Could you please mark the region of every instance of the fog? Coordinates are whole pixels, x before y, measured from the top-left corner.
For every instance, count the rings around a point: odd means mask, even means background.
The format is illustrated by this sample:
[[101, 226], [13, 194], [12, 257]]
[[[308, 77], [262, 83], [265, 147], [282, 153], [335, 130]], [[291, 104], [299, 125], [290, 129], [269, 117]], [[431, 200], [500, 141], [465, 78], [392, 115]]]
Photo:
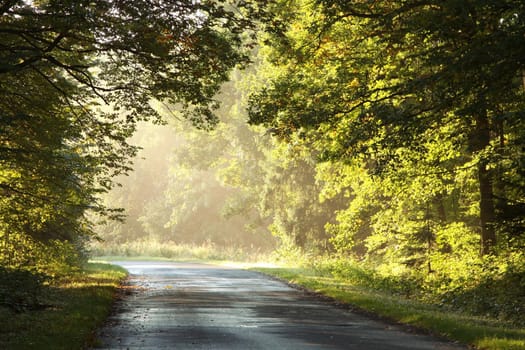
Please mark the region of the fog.
[[[254, 167], [251, 161], [256, 161], [252, 155], [247, 155], [247, 145], [239, 139], [253, 143], [257, 134], [242, 123], [232, 123], [232, 119], [223, 117], [223, 122], [213, 131], [198, 131], [191, 123], [173, 118], [164, 126], [144, 122], [139, 124], [137, 130], [130, 143], [141, 148], [134, 160], [133, 172], [116, 180], [120, 185], [104, 196], [103, 200], [110, 207], [124, 208], [126, 217], [125, 222], [111, 222], [99, 227], [97, 232], [103, 240], [97, 249], [107, 249], [139, 242], [144, 245], [184, 245], [213, 247], [219, 249], [242, 249], [248, 251], [270, 251], [275, 245], [275, 240], [267, 229], [268, 223], [261, 217], [254, 201], [250, 196], [251, 189], [246, 187], [244, 182], [236, 183], [232, 178]], [[242, 176], [254, 177], [255, 173]], [[138, 251], [130, 255], [146, 253]], [[242, 157], [243, 163], [239, 161], [238, 157]]]

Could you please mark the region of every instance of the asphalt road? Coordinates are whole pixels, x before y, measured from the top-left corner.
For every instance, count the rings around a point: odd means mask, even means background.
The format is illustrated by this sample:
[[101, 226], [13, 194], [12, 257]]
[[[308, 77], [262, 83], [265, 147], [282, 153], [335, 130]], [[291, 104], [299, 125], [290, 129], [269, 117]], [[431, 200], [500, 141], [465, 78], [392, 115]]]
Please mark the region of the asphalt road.
[[330, 302], [296, 289], [257, 273], [233, 268], [198, 264], [155, 262], [117, 262], [131, 272], [131, 278], [126, 296], [117, 302], [115, 313], [111, 316], [107, 324], [98, 334], [97, 349], [222, 349], [235, 350], [262, 349], [274, 350], [295, 349], [422, 350], [430, 349], [453, 350], [465, 348], [427, 336], [407, 332], [401, 327], [385, 324], [351, 312]]

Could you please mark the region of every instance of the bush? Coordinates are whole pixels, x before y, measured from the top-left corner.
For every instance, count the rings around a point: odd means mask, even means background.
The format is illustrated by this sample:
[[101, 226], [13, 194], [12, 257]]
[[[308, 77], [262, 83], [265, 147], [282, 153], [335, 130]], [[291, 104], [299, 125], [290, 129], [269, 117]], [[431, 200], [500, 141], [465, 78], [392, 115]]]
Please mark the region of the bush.
[[438, 305], [445, 309], [455, 310], [471, 315], [489, 317], [521, 326], [525, 325], [525, 262], [525, 255], [522, 251], [506, 252], [496, 256], [460, 258], [446, 257], [442, 256], [442, 264], [436, 264], [432, 272], [410, 269], [399, 270], [395, 274], [392, 267], [382, 265], [378, 267], [346, 257], [341, 257], [336, 259], [322, 258], [312, 259], [307, 266], [315, 269], [320, 272], [328, 272], [337, 278], [358, 287], [413, 299], [424, 303]]
[[470, 277], [464, 281], [457, 281], [451, 276], [442, 279], [440, 289], [435, 289], [433, 297], [440, 300], [442, 305], [477, 315], [486, 316], [512, 322], [518, 325], [525, 325], [525, 320], [522, 315], [525, 314], [525, 255], [521, 252], [513, 252], [498, 256], [490, 256], [480, 259], [479, 264], [470, 269]]
[[13, 311], [20, 312], [29, 309], [36, 308], [40, 306], [39, 300], [42, 295], [44, 284], [50, 280], [49, 276], [44, 274], [27, 270], [6, 268], [0, 266], [0, 281], [3, 281], [0, 285], [0, 304], [13, 310]]

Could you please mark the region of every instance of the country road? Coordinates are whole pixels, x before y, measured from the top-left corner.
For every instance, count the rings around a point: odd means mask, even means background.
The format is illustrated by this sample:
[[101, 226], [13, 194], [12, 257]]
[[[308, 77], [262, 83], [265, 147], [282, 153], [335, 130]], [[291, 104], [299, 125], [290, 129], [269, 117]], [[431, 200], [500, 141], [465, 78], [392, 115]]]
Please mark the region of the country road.
[[97, 349], [224, 349], [233, 350], [266, 349], [273, 350], [296, 349], [421, 350], [429, 349], [452, 350], [465, 348], [423, 335], [404, 332], [401, 327], [385, 324], [353, 313], [326, 301], [255, 272], [232, 268], [199, 264], [162, 262], [116, 262], [130, 271], [129, 292], [117, 303], [115, 312], [98, 334]]

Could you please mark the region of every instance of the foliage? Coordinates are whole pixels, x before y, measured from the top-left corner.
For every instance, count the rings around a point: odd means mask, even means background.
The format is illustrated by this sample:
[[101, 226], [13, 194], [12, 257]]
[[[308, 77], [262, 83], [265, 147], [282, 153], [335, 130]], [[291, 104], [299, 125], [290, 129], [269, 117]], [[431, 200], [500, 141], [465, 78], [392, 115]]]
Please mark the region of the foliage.
[[467, 313], [486, 316], [503, 320], [509, 320], [523, 326], [525, 320], [522, 318], [525, 299], [524, 287], [525, 281], [525, 269], [523, 252], [513, 252], [504, 256], [496, 257], [488, 257], [479, 262], [470, 263], [464, 262], [456, 262], [452, 265], [458, 270], [463, 264], [463, 269], [467, 269], [468, 273], [463, 272], [436, 274], [436, 276], [428, 276], [424, 286], [427, 291], [427, 295], [435, 302]]
[[48, 268], [52, 268], [57, 251], [63, 250], [63, 262], [74, 264], [75, 256], [83, 253], [83, 245], [93, 234], [93, 213], [104, 219], [121, 219], [121, 210], [106, 207], [98, 197], [115, 186], [114, 177], [126, 173], [132, 168], [130, 158], [136, 154], [137, 148], [127, 142], [140, 120], [158, 120], [159, 116], [150, 102], [154, 99], [179, 105], [182, 115], [203, 128], [216, 124], [217, 118], [213, 112], [218, 106], [213, 97], [234, 66], [246, 62], [253, 17], [259, 10], [255, 3], [246, 3], [242, 9], [234, 8], [235, 2], [195, 1], [136, 1], [132, 2], [59, 0], [55, 1], [3, 1], [0, 6], [0, 126], [0, 245], [3, 249], [0, 262], [3, 266], [25, 269], [49, 259]]
[[[310, 1], [274, 1], [266, 6], [268, 21], [263, 23], [260, 46], [253, 54], [254, 65], [245, 71], [236, 71], [218, 98], [225, 103], [218, 113], [222, 122], [209, 135], [177, 126], [180, 143], [167, 161], [172, 165], [165, 192], [149, 201], [140, 217], [141, 232], [181, 242], [198, 242], [208, 238], [215, 244], [228, 246], [244, 239], [246, 232], [239, 235], [224, 231], [222, 218], [243, 218], [239, 221], [226, 221], [266, 239], [270, 233], [277, 241], [275, 254], [283, 260], [309, 261], [324, 253], [336, 259], [332, 271], [363, 286], [477, 314], [487, 314], [519, 323], [512, 311], [522, 299], [520, 251], [523, 247], [523, 136], [523, 117], [522, 46], [516, 45], [523, 32], [523, 5], [512, 1], [496, 2], [380, 2]], [[252, 126], [243, 125], [247, 116]]]
[[[268, 10], [273, 14], [273, 21], [267, 22], [260, 52], [260, 82], [249, 98], [248, 112], [250, 124], [264, 126], [275, 138], [276, 151], [291, 150], [280, 163], [305, 162], [310, 165], [309, 198], [319, 198], [306, 203], [309, 209], [320, 208], [329, 252], [337, 258], [332, 271], [359, 284], [480, 315], [488, 315], [521, 323], [518, 312], [522, 297], [524, 188], [523, 159], [524, 94], [523, 75], [524, 68], [522, 38], [525, 28], [523, 4], [513, 1], [394, 2], [303, 1], [275, 1]], [[279, 217], [271, 226], [288, 245], [287, 251], [310, 245], [320, 247], [312, 236], [308, 236], [306, 245], [293, 243], [294, 231]], [[277, 206], [294, 206], [301, 189], [278, 187], [280, 196]], [[293, 221], [310, 222], [312, 215], [305, 213]], [[323, 207], [318, 204], [333, 200], [338, 205]], [[319, 236], [323, 230], [310, 224]]]
[[[241, 90], [233, 85], [239, 81], [223, 86], [222, 92], [217, 98], [223, 103], [217, 114], [223, 121], [212, 131], [197, 130], [191, 125], [181, 121], [160, 126], [141, 124], [132, 142], [144, 149], [138, 154], [145, 159], [137, 159], [134, 172], [127, 177], [120, 179], [122, 187], [114, 189], [104, 197], [107, 205], [126, 207], [127, 221], [98, 227], [101, 236], [108, 245], [148, 241], [163, 243], [175, 242], [184, 245], [205, 245], [209, 243], [225, 249], [232, 248], [252, 251], [272, 249], [274, 242], [265, 227], [264, 220], [256, 207], [256, 195], [251, 185], [259, 180], [255, 173], [258, 154], [257, 145], [259, 138], [256, 131], [250, 129], [242, 119], [244, 115], [239, 112], [241, 101], [235, 97]], [[163, 114], [169, 113], [170, 105], [157, 105]]]
[[[91, 1], [7, 2], [1, 7], [0, 31], [3, 38], [0, 49], [0, 165], [0, 266], [53, 276], [82, 262], [95, 217], [122, 219], [122, 212], [108, 208], [127, 207], [127, 222], [107, 222], [94, 228], [107, 243], [94, 248], [125, 255], [148, 252], [167, 257], [195, 254], [217, 256], [219, 249], [243, 257], [249, 251], [272, 250], [283, 260], [310, 261], [323, 254], [331, 257], [325, 268], [357, 285], [469, 312], [521, 323], [515, 311], [522, 312], [525, 187], [523, 51], [524, 5], [518, 1], [396, 1], [352, 2], [335, 0], [253, 1], [246, 2], [188, 1], [162, 1], [152, 4], [146, 0], [133, 2]], [[260, 46], [254, 49], [250, 40], [255, 19], [259, 19]], [[143, 147], [146, 161], [135, 159], [135, 172], [130, 174], [131, 158]], [[230, 73], [234, 65], [250, 61], [254, 64]], [[153, 120], [165, 126], [143, 126], [141, 120]]]
[[[523, 124], [523, 85], [520, 79], [524, 68], [521, 59], [523, 47], [517, 44], [518, 33], [524, 33], [523, 6], [513, 1], [425, 3], [414, 1], [400, 3], [384, 0], [371, 5], [338, 1], [284, 1], [275, 3], [276, 21], [267, 28], [268, 61], [275, 72], [269, 75], [267, 84], [251, 96], [250, 123], [269, 126], [276, 135], [292, 144], [298, 136], [315, 148], [322, 161], [364, 164], [367, 175], [381, 177], [382, 207], [391, 200], [402, 212], [391, 211], [396, 226], [398, 222], [405, 228], [399, 230], [382, 222], [376, 226], [392, 236], [397, 231], [410, 236], [412, 247], [419, 252], [417, 235], [422, 233], [424, 206], [430, 205], [447, 215], [448, 208], [438, 209], [452, 199], [454, 181], [470, 169], [466, 193], [477, 212], [467, 212], [480, 223], [464, 216], [456, 219], [480, 230], [482, 253], [489, 254], [499, 239], [507, 240], [509, 231], [520, 236], [522, 215], [513, 210], [523, 205], [522, 176], [515, 171], [517, 163], [510, 165], [509, 151], [521, 160], [523, 155], [512, 140], [521, 139], [514, 127]], [[416, 216], [419, 227], [402, 223], [401, 212]], [[442, 214], [438, 221], [453, 222], [449, 216]], [[502, 219], [506, 214], [512, 216], [510, 220]]]
[[44, 242], [36, 240], [28, 235], [18, 234], [12, 234], [2, 242], [0, 253], [0, 298], [2, 305], [17, 311], [22, 311], [28, 309], [38, 309], [42, 307], [42, 299], [45, 288], [55, 280], [78, 272], [81, 266], [87, 261], [87, 257], [84, 246], [84, 242], [75, 243], [63, 240], [55, 239]]
[[0, 271], [0, 277], [3, 282], [0, 288], [0, 298], [1, 302], [0, 307], [9, 308], [16, 312], [21, 312], [28, 309], [38, 309], [41, 303], [39, 301], [42, 296], [42, 292], [43, 286], [47, 279], [45, 275], [25, 270], [8, 269], [1, 266]]
[[[209, 242], [220, 247], [239, 247], [251, 251], [259, 249], [268, 250], [278, 244], [281, 250], [288, 246], [301, 250], [324, 251], [331, 249], [324, 226], [330, 220], [334, 219], [334, 210], [342, 205], [340, 196], [319, 201], [319, 192], [323, 184], [316, 182], [315, 157], [299, 139], [294, 148], [272, 139], [266, 130], [245, 125], [245, 108], [248, 88], [255, 85], [258, 73], [255, 66], [252, 71], [235, 71], [231, 83], [225, 84], [217, 97], [222, 103], [222, 107], [216, 111], [222, 122], [213, 130], [204, 132], [183, 123], [169, 124], [163, 127], [142, 125], [136, 138], [136, 144], [144, 148], [142, 154], [146, 159], [137, 161], [134, 173], [122, 180], [123, 187], [115, 189], [105, 198], [110, 205], [127, 206], [129, 218], [125, 223], [100, 228], [101, 236], [110, 246], [116, 243], [150, 241], [200, 245]], [[165, 112], [170, 106], [158, 106]], [[163, 152], [158, 152], [157, 147], [162, 148]]]
[[514, 252], [507, 255], [496, 257], [492, 256], [481, 259], [464, 257], [464, 259], [447, 255], [434, 260], [436, 269], [430, 274], [425, 272], [415, 273], [404, 269], [400, 272], [395, 264], [389, 268], [385, 266], [378, 269], [376, 265], [343, 257], [335, 257], [327, 258], [319, 257], [308, 260], [316, 262], [303, 264], [304, 267], [312, 268], [320, 274], [329, 275], [355, 288], [361, 288], [403, 298], [438, 307], [444, 311], [448, 310], [466, 315], [472, 315], [489, 318], [518, 326], [523, 326], [525, 321], [522, 316], [522, 306], [525, 300], [523, 289], [525, 275], [524, 270], [525, 266], [522, 252]]

